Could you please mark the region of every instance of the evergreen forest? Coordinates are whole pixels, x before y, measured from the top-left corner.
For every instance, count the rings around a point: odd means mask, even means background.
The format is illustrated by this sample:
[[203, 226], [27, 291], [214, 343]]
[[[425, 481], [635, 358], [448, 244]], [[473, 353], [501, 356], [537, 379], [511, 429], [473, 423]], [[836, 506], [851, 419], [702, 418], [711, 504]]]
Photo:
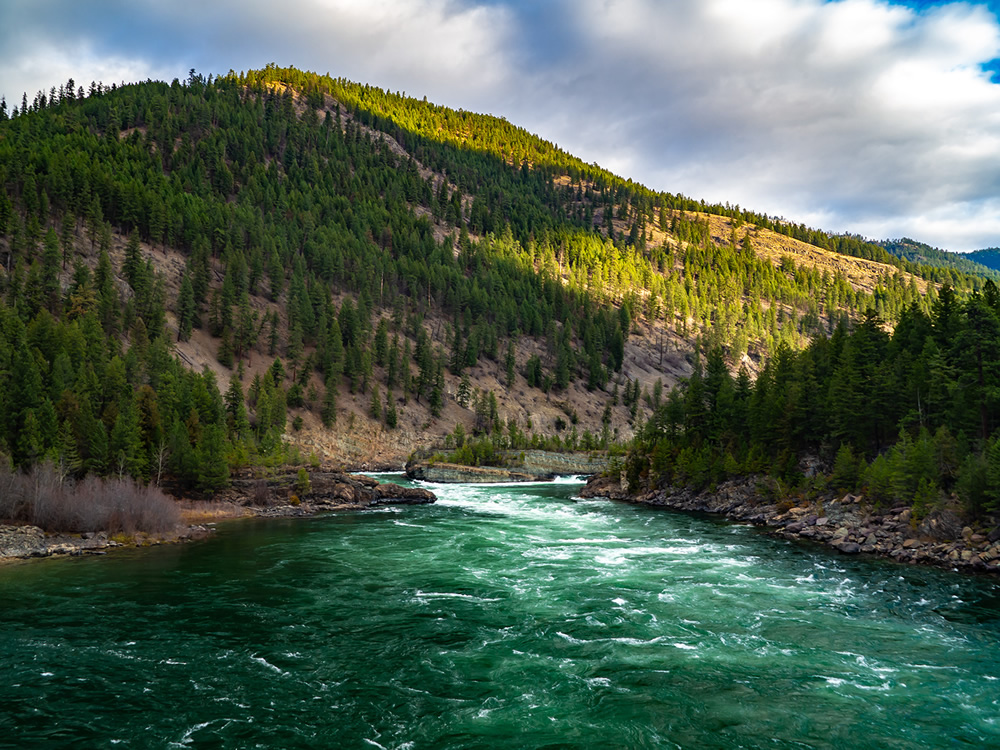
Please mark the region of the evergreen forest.
[[[363, 423], [391, 435], [410, 429], [422, 440], [469, 432], [494, 448], [596, 448], [634, 438], [628, 469], [635, 477], [706, 485], [732, 473], [765, 471], [793, 482], [802, 453], [825, 456], [843, 487], [870, 489], [874, 496], [926, 503], [957, 490], [975, 513], [1000, 499], [1000, 448], [996, 445], [1000, 307], [992, 273], [974, 264], [921, 262], [854, 235], [835, 235], [748, 210], [651, 190], [581, 160], [503, 119], [440, 107], [420, 98], [271, 64], [260, 70], [206, 77], [192, 70], [185, 81], [79, 86], [72, 80], [0, 111], [0, 451], [16, 469], [50, 461], [66, 477], [120, 476], [194, 492], [217, 490], [240, 470], [303, 460], [294, 436], [304, 425], [339, 433]], [[513, 407], [531, 397], [551, 407], [536, 424]], [[667, 348], [676, 368], [659, 373], [633, 364], [644, 350], [662, 366]], [[597, 406], [590, 421], [578, 415], [572, 393]]]

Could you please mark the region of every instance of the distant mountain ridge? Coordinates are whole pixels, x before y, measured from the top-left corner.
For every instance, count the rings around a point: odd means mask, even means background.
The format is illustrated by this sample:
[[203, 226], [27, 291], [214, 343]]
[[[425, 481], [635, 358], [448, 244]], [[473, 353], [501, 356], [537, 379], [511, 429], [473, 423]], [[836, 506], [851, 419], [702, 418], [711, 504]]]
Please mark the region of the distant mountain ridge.
[[994, 270], [1000, 272], [1000, 248], [994, 247], [974, 251], [969, 253], [967, 257], [971, 260], [986, 267]]
[[897, 257], [911, 262], [934, 267], [952, 269], [968, 274], [996, 280], [1000, 279], [1000, 249], [981, 250], [966, 254], [943, 250], [906, 237], [894, 240], [884, 240], [878, 244]]

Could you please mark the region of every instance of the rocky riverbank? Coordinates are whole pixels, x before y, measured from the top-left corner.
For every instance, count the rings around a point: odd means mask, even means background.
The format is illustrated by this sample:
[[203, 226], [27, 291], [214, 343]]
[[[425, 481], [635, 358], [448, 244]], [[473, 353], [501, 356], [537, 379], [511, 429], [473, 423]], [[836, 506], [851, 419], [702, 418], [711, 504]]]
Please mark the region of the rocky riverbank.
[[[297, 472], [265, 478], [236, 477], [228, 488], [215, 495], [209, 503], [186, 504], [186, 516], [217, 520], [250, 517], [306, 516], [325, 511], [362, 509], [388, 504], [432, 504], [437, 497], [426, 489], [402, 487], [391, 483], [381, 483], [370, 477], [339, 472], [312, 472], [305, 481]], [[109, 534], [103, 530], [78, 534], [48, 533], [36, 526], [0, 525], [0, 560], [103, 554], [110, 548], [182, 542], [204, 537], [214, 530], [212, 525], [201, 522], [184, 526], [165, 534]]]
[[937, 510], [917, 522], [909, 508], [901, 507], [878, 511], [867, 506], [862, 496], [852, 495], [825, 501], [770, 501], [758, 490], [758, 480], [753, 478], [726, 481], [711, 491], [696, 492], [690, 489], [673, 487], [638, 493], [630, 493], [619, 478], [594, 477], [579, 494], [584, 497], [603, 497], [676, 510], [711, 513], [733, 520], [766, 527], [775, 535], [786, 539], [818, 542], [832, 547], [845, 554], [872, 554], [908, 563], [927, 564], [961, 570], [1000, 573], [1000, 528], [976, 528], [963, 524], [958, 515], [949, 510]]
[[64, 533], [48, 533], [36, 526], [0, 525], [0, 563], [7, 561], [60, 556], [105, 555], [110, 548], [145, 546], [182, 542], [205, 537], [214, 530], [208, 525], [195, 524], [179, 528], [167, 534], [148, 535], [144, 534], [109, 534], [103, 531], [74, 534]]

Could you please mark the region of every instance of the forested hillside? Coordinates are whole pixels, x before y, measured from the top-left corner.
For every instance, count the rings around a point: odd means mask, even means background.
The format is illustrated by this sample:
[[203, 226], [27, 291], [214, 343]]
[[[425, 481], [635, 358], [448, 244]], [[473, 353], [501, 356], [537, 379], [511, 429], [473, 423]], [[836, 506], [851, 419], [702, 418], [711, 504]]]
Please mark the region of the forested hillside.
[[996, 271], [1000, 272], [1000, 248], [987, 248], [968, 253], [968, 258], [974, 262], [980, 264]]
[[416, 446], [477, 433], [499, 447], [547, 445], [590, 448], [628, 437], [663, 407], [667, 387], [691, 374], [695, 348], [715, 352], [727, 371], [756, 373], [774, 351], [787, 358], [818, 336], [821, 341], [871, 309], [885, 321], [931, 312], [945, 281], [962, 294], [980, 287], [983, 279], [901, 260], [860, 238], [830, 235], [752, 212], [654, 192], [581, 161], [504, 120], [461, 112], [338, 79], [270, 66], [261, 71], [108, 87], [68, 82], [0, 115], [0, 451], [22, 468], [49, 458], [71, 475], [116, 473], [208, 490], [226, 483], [230, 470], [289, 460], [397, 460]]
[[[956, 493], [969, 519], [1000, 509], [1000, 340], [1000, 292], [991, 280], [984, 290], [959, 303], [951, 289], [945, 286], [928, 315], [915, 306], [905, 311], [891, 335], [872, 311], [854, 326], [840, 325], [830, 337], [819, 337], [800, 353], [780, 347], [753, 383], [743, 372], [733, 379], [719, 350], [710, 352], [682, 387], [674, 390], [652, 416], [630, 454], [628, 471], [635, 485], [674, 483], [705, 487], [728, 476], [766, 472], [798, 492], [863, 491], [868, 501], [883, 508], [911, 504], [917, 521]], [[831, 472], [806, 482], [801, 461], [804, 455], [825, 458]]]
[[974, 253], [958, 253], [941, 250], [908, 238], [886, 241], [879, 243], [895, 256], [915, 263], [934, 267], [955, 269], [965, 274], [981, 276], [985, 278], [1000, 279], [1000, 270], [997, 263], [991, 264], [980, 259], [987, 256], [978, 255], [989, 251], [978, 251]]

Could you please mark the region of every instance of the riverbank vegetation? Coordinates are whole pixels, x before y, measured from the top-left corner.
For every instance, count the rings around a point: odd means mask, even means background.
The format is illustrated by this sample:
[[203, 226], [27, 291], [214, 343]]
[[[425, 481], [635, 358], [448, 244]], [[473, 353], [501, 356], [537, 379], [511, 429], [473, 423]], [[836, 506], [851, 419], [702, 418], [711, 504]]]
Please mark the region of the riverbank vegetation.
[[156, 487], [140, 484], [130, 477], [103, 477], [89, 476], [76, 480], [68, 479], [50, 462], [41, 462], [24, 471], [13, 472], [5, 462], [0, 461], [0, 519], [36, 526], [51, 532], [89, 532], [100, 530], [114, 534], [134, 535], [138, 533], [157, 534], [174, 530], [181, 521], [181, 513], [176, 503]]
[[[891, 333], [872, 311], [854, 325], [843, 319], [831, 336], [820, 336], [800, 352], [781, 346], [753, 382], [744, 370], [732, 377], [720, 349], [713, 350], [697, 363], [693, 376], [669, 394], [644, 427], [626, 462], [627, 475], [637, 486], [675, 484], [702, 488], [739, 474], [768, 473], [794, 491], [862, 492], [875, 507], [912, 506], [915, 520], [957, 497], [968, 517], [975, 520], [1000, 509], [1000, 295], [992, 281], [962, 302], [945, 286], [928, 315], [915, 305], [906, 310]], [[804, 475], [803, 457], [811, 456], [822, 471], [808, 480]]]

